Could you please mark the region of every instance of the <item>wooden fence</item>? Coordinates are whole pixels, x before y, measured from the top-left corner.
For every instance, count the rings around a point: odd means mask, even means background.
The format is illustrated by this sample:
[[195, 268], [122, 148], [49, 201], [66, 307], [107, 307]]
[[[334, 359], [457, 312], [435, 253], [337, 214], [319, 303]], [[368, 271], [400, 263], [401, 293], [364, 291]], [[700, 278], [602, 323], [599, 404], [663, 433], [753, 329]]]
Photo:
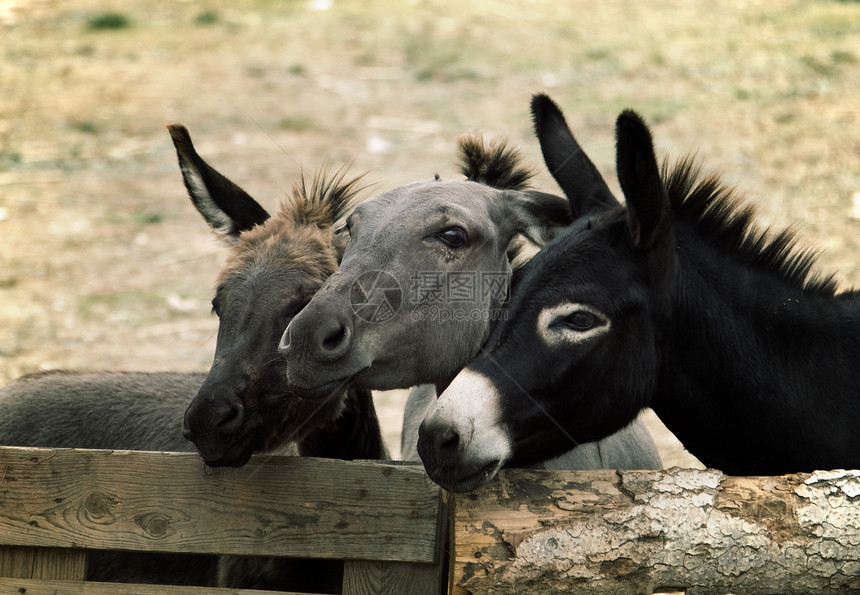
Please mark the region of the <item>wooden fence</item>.
[[[651, 472], [509, 470], [477, 492], [451, 497], [431, 483], [418, 465], [280, 457], [255, 457], [242, 469], [210, 469], [194, 454], [97, 451], [0, 447], [0, 594], [136, 594], [261, 593], [265, 591], [95, 583], [85, 581], [87, 560], [95, 550], [344, 559], [343, 592], [348, 594], [529, 593], [844, 593], [860, 590], [860, 471], [836, 471], [763, 478], [728, 477], [714, 471], [674, 470]], [[449, 541], [450, 575], [445, 568], [446, 535]]]
[[344, 559], [343, 593], [351, 594], [401, 593], [438, 595], [443, 580], [443, 546], [446, 526], [441, 490], [427, 478], [420, 466], [291, 457], [255, 457], [242, 469], [208, 469], [196, 454], [0, 447], [0, 576], [0, 593], [69, 593], [123, 594], [230, 593], [234, 590], [84, 583], [88, 549], [154, 552]]

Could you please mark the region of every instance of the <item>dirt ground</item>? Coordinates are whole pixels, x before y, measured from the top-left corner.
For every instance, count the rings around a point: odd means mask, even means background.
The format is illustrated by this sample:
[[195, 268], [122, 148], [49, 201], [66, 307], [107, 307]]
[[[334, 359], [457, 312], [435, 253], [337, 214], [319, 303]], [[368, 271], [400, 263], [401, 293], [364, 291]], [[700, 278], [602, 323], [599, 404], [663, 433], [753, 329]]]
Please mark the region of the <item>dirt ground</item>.
[[[206, 370], [211, 360], [217, 321], [210, 313], [211, 286], [225, 254], [186, 197], [165, 125], [175, 121], [187, 125], [202, 156], [273, 211], [300, 170], [351, 163], [354, 171], [368, 171], [376, 192], [431, 175], [455, 176], [453, 142], [465, 130], [514, 140], [537, 166], [542, 162], [529, 128], [528, 103], [531, 93], [547, 91], [563, 106], [581, 142], [614, 188], [612, 120], [623, 107], [635, 107], [652, 122], [659, 150], [675, 156], [692, 151], [744, 191], [765, 225], [798, 227], [805, 243], [821, 250], [820, 264], [846, 287], [860, 284], [860, 3], [834, 0], [774, 0], [762, 3], [667, 0], [659, 2], [534, 0], [527, 2], [276, 0], [121, 1], [0, 0], [0, 384], [40, 369]], [[389, 442], [396, 447], [404, 393], [381, 394], [379, 402]], [[693, 464], [665, 433], [660, 434], [668, 464]], [[556, 188], [543, 169], [537, 180], [544, 191]]]

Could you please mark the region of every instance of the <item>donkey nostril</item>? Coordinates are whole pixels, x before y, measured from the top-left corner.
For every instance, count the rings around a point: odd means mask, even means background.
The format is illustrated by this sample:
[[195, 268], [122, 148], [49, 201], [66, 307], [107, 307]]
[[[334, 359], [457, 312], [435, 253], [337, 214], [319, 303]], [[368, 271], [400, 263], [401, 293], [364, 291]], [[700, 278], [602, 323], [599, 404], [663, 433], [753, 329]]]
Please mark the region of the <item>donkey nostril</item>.
[[194, 434], [192, 430], [188, 420], [188, 416], [187, 412], [183, 417], [182, 426], [182, 431], [181, 429], [183, 435], [186, 439], [191, 440]]
[[289, 352], [291, 343], [290, 326], [288, 325], [284, 331], [279, 341], [278, 347], [278, 351], [282, 356]]
[[233, 406], [221, 412], [221, 418], [216, 425], [221, 428], [227, 428], [238, 424], [241, 413], [239, 406]]
[[351, 337], [351, 329], [339, 320], [330, 320], [319, 327], [317, 338], [320, 354], [328, 358], [336, 358], [340, 357], [349, 349]]
[[460, 440], [459, 433], [453, 428], [446, 428], [440, 435], [437, 442], [439, 453], [443, 456], [450, 456], [456, 454]]
[[279, 352], [287, 361], [289, 366], [298, 366], [289, 374], [304, 374], [303, 369], [312, 370], [316, 364], [327, 364], [345, 357], [351, 350], [354, 330], [353, 323], [349, 313], [336, 308], [336, 304], [314, 303], [315, 297], [302, 311], [293, 318], [282, 335], [279, 345]]
[[226, 393], [218, 393], [207, 391], [197, 395], [189, 406], [184, 416], [182, 431], [185, 438], [195, 443], [200, 448], [217, 447], [219, 440], [234, 436], [237, 432], [241, 432], [246, 421], [244, 405], [238, 395], [231, 392]]
[[204, 424], [221, 433], [232, 433], [238, 431], [241, 427], [243, 423], [244, 409], [242, 402], [238, 399], [231, 398], [221, 400], [212, 404], [208, 411], [208, 422], [204, 421]]
[[330, 331], [327, 335], [323, 337], [322, 346], [325, 351], [334, 351], [342, 344], [348, 340], [349, 331], [345, 326], [341, 325]]

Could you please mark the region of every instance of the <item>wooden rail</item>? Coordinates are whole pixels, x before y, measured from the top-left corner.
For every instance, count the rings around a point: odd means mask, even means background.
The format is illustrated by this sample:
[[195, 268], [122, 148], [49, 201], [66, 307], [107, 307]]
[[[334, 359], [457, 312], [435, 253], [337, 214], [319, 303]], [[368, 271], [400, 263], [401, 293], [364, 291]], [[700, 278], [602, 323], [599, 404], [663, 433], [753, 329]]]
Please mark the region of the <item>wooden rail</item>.
[[[447, 496], [415, 465], [285, 457], [254, 457], [244, 468], [212, 470], [193, 454], [0, 447], [0, 594], [182, 595], [273, 592], [197, 587], [86, 582], [88, 560], [97, 560], [94, 550], [240, 556], [276, 556], [344, 560], [343, 593], [436, 595], [446, 589], [455, 595], [491, 593], [688, 593], [839, 593], [860, 591], [860, 471], [833, 471], [775, 477], [727, 477], [718, 472], [676, 469], [652, 472], [506, 470], [490, 484], [468, 495]], [[451, 575], [445, 575], [446, 507], [454, 507], [450, 516]]]
[[241, 469], [210, 469], [195, 454], [2, 447], [0, 451], [0, 577], [0, 593], [54, 593], [59, 579], [64, 593], [227, 593], [231, 590], [102, 585], [84, 582], [88, 549], [149, 552], [345, 559], [343, 593], [438, 593], [442, 580], [445, 523], [442, 491], [430, 481], [419, 466], [290, 457], [255, 457]]

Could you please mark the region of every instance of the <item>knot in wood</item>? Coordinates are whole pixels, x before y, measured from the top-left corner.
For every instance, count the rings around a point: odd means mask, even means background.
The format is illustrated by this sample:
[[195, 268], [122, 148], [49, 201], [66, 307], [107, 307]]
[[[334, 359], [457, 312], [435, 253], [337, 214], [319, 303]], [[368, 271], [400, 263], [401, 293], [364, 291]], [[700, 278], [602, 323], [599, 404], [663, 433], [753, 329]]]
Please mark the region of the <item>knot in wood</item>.
[[115, 495], [98, 492], [92, 492], [84, 499], [84, 511], [87, 518], [92, 521], [101, 524], [109, 524], [115, 522], [115, 516], [113, 513], [113, 508], [118, 501]]
[[173, 528], [171, 519], [162, 513], [154, 512], [137, 516], [135, 519], [136, 523], [145, 531], [148, 536], [157, 539], [161, 539], [167, 537], [175, 532]]

